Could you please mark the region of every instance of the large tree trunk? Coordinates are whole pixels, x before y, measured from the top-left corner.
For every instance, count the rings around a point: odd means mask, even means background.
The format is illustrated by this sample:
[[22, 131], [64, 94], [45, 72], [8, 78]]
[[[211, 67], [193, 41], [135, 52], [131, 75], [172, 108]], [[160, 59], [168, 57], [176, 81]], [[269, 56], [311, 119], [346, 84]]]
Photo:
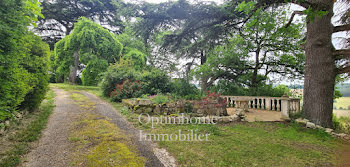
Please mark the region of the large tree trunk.
[[79, 50], [76, 50], [74, 53], [73, 58], [74, 56], [74, 66], [71, 65], [70, 67], [69, 82], [73, 84], [75, 84], [76, 83], [77, 73], [79, 66]]
[[[333, 15], [333, 0], [325, 0], [323, 1], [315, 1], [315, 3], [321, 6], [323, 2], [323, 10], [325, 3], [327, 6], [328, 14], [322, 17], [315, 17], [314, 20], [307, 23], [307, 38], [305, 52], [306, 50], [305, 74], [304, 89], [303, 112], [305, 117], [316, 124], [326, 127], [332, 127], [332, 121], [333, 99], [336, 72], [335, 61], [332, 55], [332, 49], [333, 47], [331, 38], [333, 29], [333, 25], [331, 23], [331, 19]], [[318, 8], [319, 11], [321, 8]]]

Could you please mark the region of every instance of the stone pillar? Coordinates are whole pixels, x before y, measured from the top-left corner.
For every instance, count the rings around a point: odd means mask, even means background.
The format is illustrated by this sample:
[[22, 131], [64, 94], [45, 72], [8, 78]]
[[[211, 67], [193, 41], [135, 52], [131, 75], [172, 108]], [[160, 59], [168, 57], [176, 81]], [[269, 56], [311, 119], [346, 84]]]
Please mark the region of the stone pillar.
[[297, 99], [296, 102], [296, 113], [300, 113], [300, 99]]
[[282, 98], [281, 101], [281, 107], [282, 119], [289, 119], [289, 98]]
[[266, 110], [271, 110], [271, 99], [270, 98], [266, 98], [265, 100], [266, 104]]

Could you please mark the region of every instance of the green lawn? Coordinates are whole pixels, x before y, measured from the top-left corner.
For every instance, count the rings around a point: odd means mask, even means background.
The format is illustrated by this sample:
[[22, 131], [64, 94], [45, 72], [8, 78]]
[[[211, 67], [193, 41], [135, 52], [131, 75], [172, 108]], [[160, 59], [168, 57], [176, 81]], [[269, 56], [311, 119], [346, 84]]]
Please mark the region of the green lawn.
[[185, 166], [281, 166], [285, 167], [292, 166], [333, 166], [339, 164], [339, 152], [346, 144], [345, 142], [332, 137], [324, 132], [319, 130], [307, 129], [295, 123], [288, 124], [284, 123], [267, 123], [262, 122], [248, 123], [244, 122], [222, 125], [161, 125], [157, 126], [153, 129], [148, 125], [140, 125], [137, 120], [139, 115], [128, 112], [128, 109], [120, 104], [113, 105], [137, 127], [149, 133], [162, 134], [176, 134], [180, 130], [185, 133], [188, 131], [193, 130], [203, 134], [210, 133], [209, 141], [160, 141], [159, 145], [167, 149], [178, 161], [180, 165]]
[[334, 101], [334, 106], [338, 109], [340, 109], [340, 107], [345, 110], [348, 110], [350, 106], [350, 97], [342, 97], [338, 99], [336, 99], [335, 103]]

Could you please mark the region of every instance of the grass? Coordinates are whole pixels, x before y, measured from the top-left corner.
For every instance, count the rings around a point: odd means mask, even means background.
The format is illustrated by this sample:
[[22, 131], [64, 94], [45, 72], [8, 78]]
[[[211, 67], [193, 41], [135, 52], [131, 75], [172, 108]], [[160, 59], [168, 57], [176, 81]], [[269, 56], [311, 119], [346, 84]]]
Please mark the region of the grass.
[[183, 166], [282, 166], [286, 167], [291, 166], [334, 166], [339, 164], [338, 153], [346, 144], [346, 143], [329, 135], [323, 131], [311, 129], [307, 129], [296, 124], [258, 122], [252, 123], [241, 123], [214, 125], [158, 125], [153, 129], [148, 125], [140, 125], [138, 122], [138, 115], [129, 112], [127, 108], [117, 103], [115, 107], [130, 121], [137, 127], [150, 133], [161, 134], [175, 134], [180, 130], [184, 132], [192, 130], [202, 134], [210, 134], [209, 141], [200, 142], [196, 141], [159, 141], [159, 145], [167, 149], [177, 159], [179, 164]]
[[110, 123], [108, 118], [99, 115], [93, 112], [95, 108], [95, 104], [82, 94], [73, 92], [69, 97], [75, 101], [75, 103], [82, 108], [84, 112], [80, 114], [79, 118], [75, 121], [73, 127], [72, 125], [69, 141], [73, 143], [75, 152], [73, 154], [73, 159], [72, 166], [83, 166], [92, 167], [99, 166], [103, 167], [112, 166], [119, 166], [142, 167], [145, 163], [145, 158], [138, 155], [137, 151], [131, 141], [130, 137], [123, 133], [117, 126], [112, 123]]
[[88, 86], [74, 85], [63, 83], [50, 83], [50, 86], [53, 87], [62, 89], [68, 91], [78, 91], [80, 90], [87, 91], [96, 95], [101, 96], [102, 96], [101, 93], [100, 88], [96, 86]]
[[30, 143], [38, 140], [41, 136], [41, 132], [45, 127], [49, 117], [55, 107], [54, 102], [54, 96], [55, 96], [53, 91], [49, 90], [44, 101], [43, 102], [40, 107], [39, 110], [26, 116], [20, 121], [15, 124], [16, 125], [11, 126], [6, 136], [2, 136], [0, 147], [4, 150], [0, 150], [0, 156], [1, 154], [0, 162], [0, 166], [9, 167], [14, 167], [18, 165], [21, 161], [21, 156], [27, 153], [30, 149]]
[[341, 109], [348, 110], [349, 110], [350, 104], [350, 97], [340, 97], [338, 100], [337, 98], [334, 104], [334, 106], [338, 109], [343, 108]]
[[350, 117], [346, 117], [342, 116], [338, 117], [334, 114], [333, 115], [333, 120], [334, 130], [335, 128], [336, 132], [341, 133], [345, 133], [350, 134]]

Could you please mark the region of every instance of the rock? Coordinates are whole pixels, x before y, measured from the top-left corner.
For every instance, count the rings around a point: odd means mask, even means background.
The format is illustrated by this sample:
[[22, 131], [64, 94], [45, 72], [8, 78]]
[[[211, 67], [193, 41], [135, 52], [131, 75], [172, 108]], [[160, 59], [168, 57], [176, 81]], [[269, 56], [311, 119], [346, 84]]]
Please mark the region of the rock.
[[327, 133], [331, 133], [335, 130], [329, 128], [325, 128], [325, 132]]
[[341, 133], [336, 135], [341, 138], [344, 138], [348, 135], [344, 133]]
[[344, 138], [344, 139], [349, 140], [350, 140], [350, 135], [346, 135]]
[[311, 122], [307, 122], [306, 125], [307, 128], [310, 128], [315, 129], [316, 127], [316, 125], [315, 124]]
[[154, 108], [153, 112], [156, 114], [162, 114], [162, 111], [160, 105], [158, 105]]
[[228, 117], [232, 117], [231, 118], [233, 122], [241, 120], [239, 119], [241, 118], [237, 115], [235, 114]]
[[226, 123], [232, 122], [232, 120], [229, 116], [225, 116], [220, 118], [221, 122]]
[[236, 109], [235, 114], [239, 116], [240, 117], [241, 117], [245, 115], [245, 110], [243, 109], [238, 109], [240, 108]]
[[151, 100], [147, 99], [138, 99], [138, 105], [141, 106], [153, 106], [153, 102]]
[[316, 125], [316, 128], [319, 129], [324, 129], [322, 126], [318, 125]]
[[295, 122], [300, 123], [306, 125], [308, 121], [305, 119], [299, 118], [295, 120]]

